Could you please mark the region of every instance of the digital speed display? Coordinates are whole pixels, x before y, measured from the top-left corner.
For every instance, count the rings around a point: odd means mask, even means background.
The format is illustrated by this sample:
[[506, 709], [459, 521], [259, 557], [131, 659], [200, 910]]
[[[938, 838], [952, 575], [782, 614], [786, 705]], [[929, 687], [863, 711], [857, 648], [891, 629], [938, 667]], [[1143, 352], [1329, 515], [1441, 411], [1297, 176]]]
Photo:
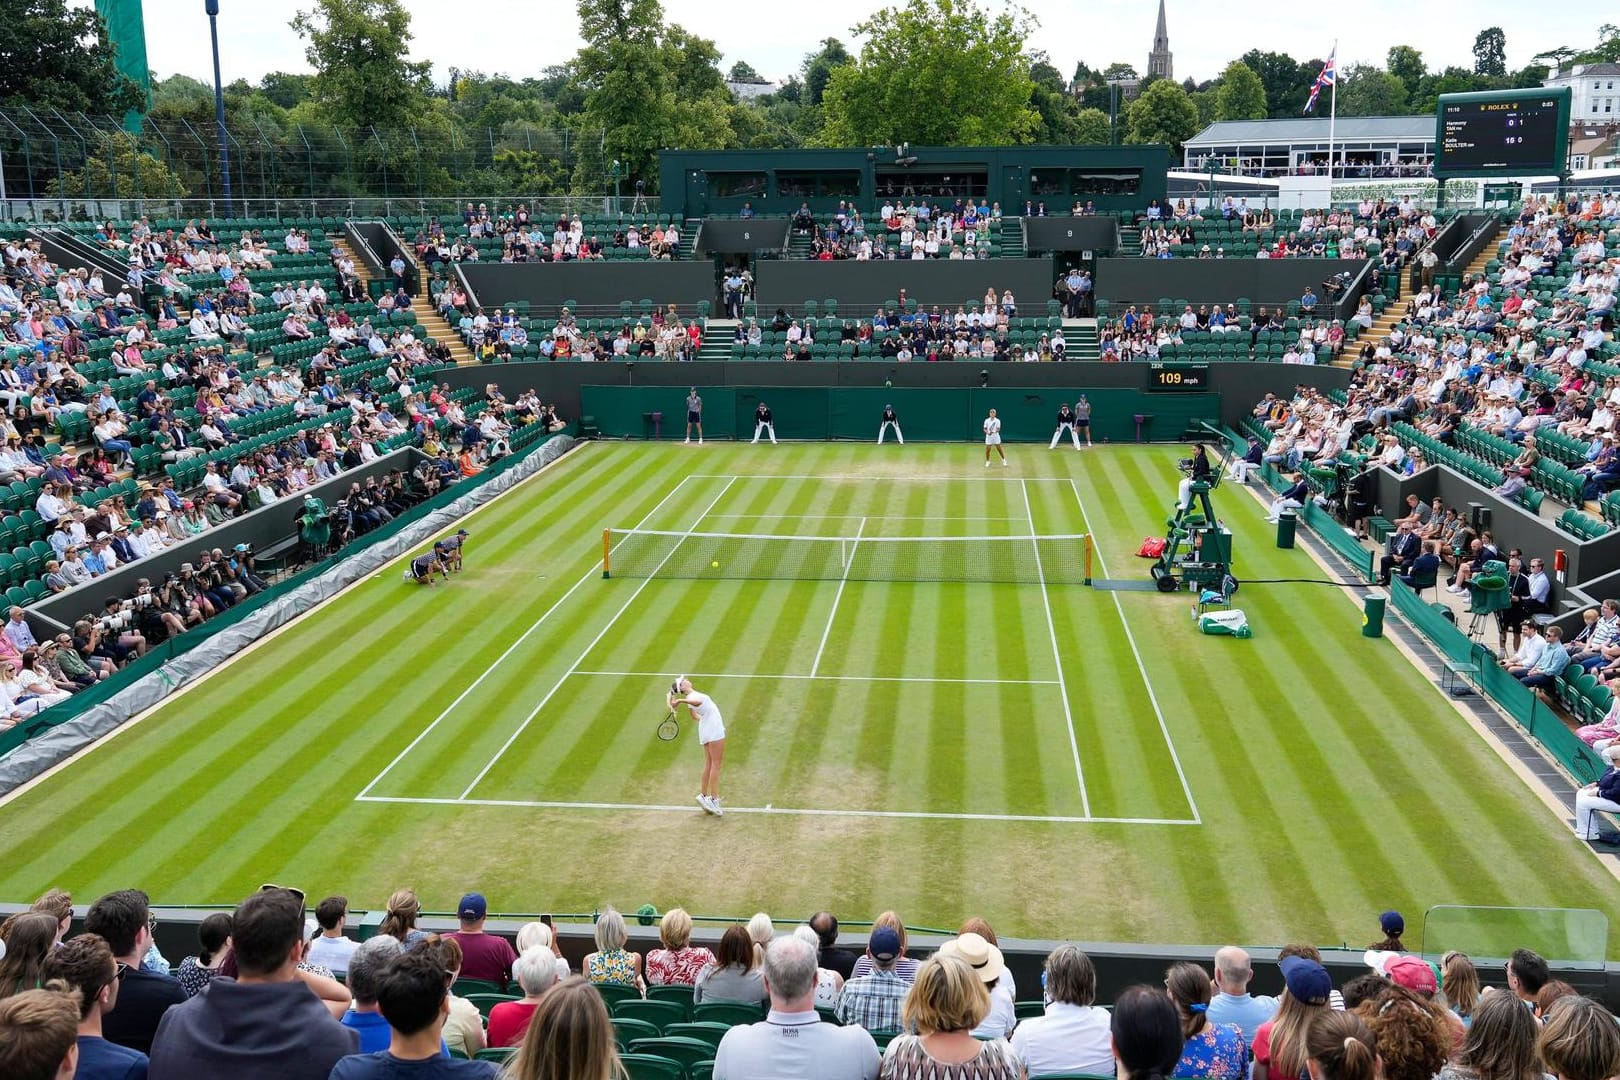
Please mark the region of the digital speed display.
[[1566, 169], [1567, 156], [1570, 90], [1564, 89], [1442, 95], [1438, 102], [1435, 174], [1445, 176], [1506, 174], [1558, 174]]
[[1186, 392], [1203, 392], [1209, 388], [1209, 369], [1207, 364], [1170, 364], [1152, 363], [1149, 369], [1148, 390], [1153, 391]]

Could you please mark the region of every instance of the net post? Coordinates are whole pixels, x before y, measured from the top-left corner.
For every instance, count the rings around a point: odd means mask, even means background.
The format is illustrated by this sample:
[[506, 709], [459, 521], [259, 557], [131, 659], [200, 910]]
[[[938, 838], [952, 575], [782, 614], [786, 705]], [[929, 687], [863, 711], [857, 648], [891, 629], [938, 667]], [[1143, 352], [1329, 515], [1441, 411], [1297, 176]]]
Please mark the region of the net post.
[[1091, 534], [1087, 533], [1085, 538], [1084, 557], [1084, 573], [1083, 584], [1087, 586], [1092, 585], [1092, 549], [1093, 543]]
[[603, 579], [608, 579], [611, 575], [610, 561], [611, 553], [611, 528], [603, 528], [603, 537], [602, 574]]

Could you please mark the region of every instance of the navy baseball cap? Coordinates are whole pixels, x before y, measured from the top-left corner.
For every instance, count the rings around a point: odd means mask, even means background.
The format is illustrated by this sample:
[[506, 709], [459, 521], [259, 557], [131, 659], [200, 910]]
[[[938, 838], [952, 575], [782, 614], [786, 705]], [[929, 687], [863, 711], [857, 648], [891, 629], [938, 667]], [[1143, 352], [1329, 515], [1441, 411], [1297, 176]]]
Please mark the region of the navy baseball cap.
[[461, 919], [467, 921], [472, 921], [484, 918], [487, 913], [487, 904], [484, 896], [479, 893], [468, 893], [462, 897], [458, 905], [458, 914]]
[[1289, 993], [1295, 998], [1306, 1004], [1323, 1005], [1328, 1004], [1333, 988], [1331, 978], [1321, 964], [1305, 957], [1289, 956], [1279, 963]]
[[885, 926], [875, 928], [869, 939], [869, 952], [875, 960], [885, 962], [893, 960], [899, 955], [900, 947], [899, 936], [894, 929]]
[[1400, 912], [1393, 910], [1389, 910], [1382, 913], [1380, 917], [1380, 925], [1382, 930], [1386, 935], [1397, 936], [1404, 932], [1404, 919]]

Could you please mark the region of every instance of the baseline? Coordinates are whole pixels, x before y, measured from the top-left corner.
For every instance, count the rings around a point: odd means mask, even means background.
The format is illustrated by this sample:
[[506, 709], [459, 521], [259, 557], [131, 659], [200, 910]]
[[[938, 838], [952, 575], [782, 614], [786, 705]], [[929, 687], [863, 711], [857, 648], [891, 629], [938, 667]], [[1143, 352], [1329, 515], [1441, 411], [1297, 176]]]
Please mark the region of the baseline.
[[[1157, 719], [1166, 746], [1169, 751], [1194, 820], [1201, 825], [1201, 818], [1173, 740], [1169, 732], [1165, 716], [1148, 673], [1118, 593], [1110, 591], [1111, 596]], [[1087, 534], [1093, 535], [1084, 503], [1075, 480], [1071, 477], [1069, 482], [1082, 517], [1082, 523]], [[1106, 579], [1109, 575], [1101, 545], [1094, 545], [1101, 577]]]
[[1038, 533], [1029, 496], [1027, 480], [1021, 480], [1020, 484], [1027, 515], [1044, 612], [1058, 677], [1058, 682], [1074, 764], [1076, 770], [1084, 814], [1090, 818], [1089, 798], [1079, 751], [1071, 704], [1068, 697], [1060, 648], [1056, 635], [1054, 622], [1040, 554]]
[[[578, 668], [640, 595], [679, 548], [678, 542], [670, 550], [648, 576], [641, 581], [636, 588], [547, 693], [541, 699], [463, 791], [462, 798], [466, 798], [477, 786], [538, 715], [550, 700]], [[723, 498], [736, 481], [733, 476], [684, 532], [691, 535], [713, 507]]]
[[[1201, 825], [1199, 820], [1187, 819], [1020, 815], [1009, 814], [863, 810], [779, 807], [728, 807], [724, 807], [727, 816], [735, 814], [882, 819], [912, 819], [1065, 824], [1106, 824], [1184, 826]], [[676, 812], [694, 816], [692, 808], [686, 805], [598, 802], [385, 796], [362, 796], [355, 800], [365, 802], [422, 805], [591, 810], [641, 812]]]
[[[360, 792], [360, 797], [364, 797], [402, 761], [486, 679], [520, 646], [554, 614], [577, 590], [598, 577], [601, 563], [598, 559], [587, 572], [556, 601], [479, 675], [430, 723], [373, 778]], [[680, 491], [691, 478], [690, 474], [682, 478], [643, 518], [637, 527], [648, 522], [672, 498]]]

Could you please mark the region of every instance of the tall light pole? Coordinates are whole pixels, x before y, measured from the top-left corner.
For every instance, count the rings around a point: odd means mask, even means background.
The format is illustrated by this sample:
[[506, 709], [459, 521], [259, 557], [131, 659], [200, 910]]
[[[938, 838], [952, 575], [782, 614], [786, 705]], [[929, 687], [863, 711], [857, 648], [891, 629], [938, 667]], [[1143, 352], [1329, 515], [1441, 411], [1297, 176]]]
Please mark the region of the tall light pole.
[[233, 218], [228, 138], [226, 127], [217, 28], [217, 17], [219, 13], [219, 0], [205, 0], [205, 8], [210, 24], [214, 78], [216, 123], [225, 219]]

